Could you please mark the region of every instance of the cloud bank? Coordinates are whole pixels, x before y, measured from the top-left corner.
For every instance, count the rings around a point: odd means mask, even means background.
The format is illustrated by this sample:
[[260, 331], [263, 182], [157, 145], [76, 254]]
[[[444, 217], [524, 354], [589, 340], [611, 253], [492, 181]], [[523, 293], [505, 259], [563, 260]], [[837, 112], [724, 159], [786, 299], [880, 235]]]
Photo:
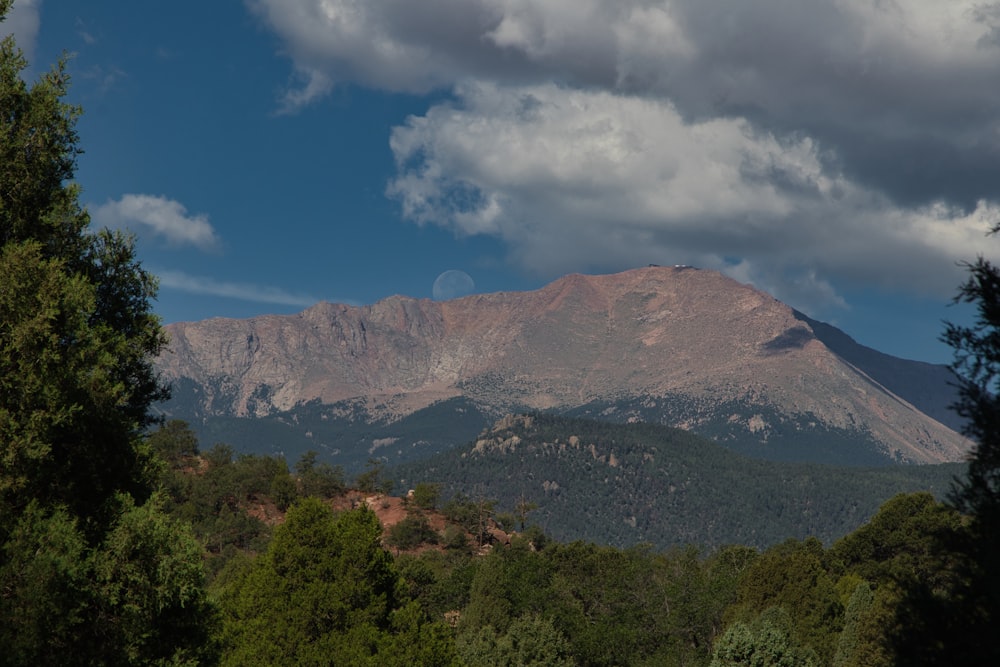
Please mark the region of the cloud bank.
[[204, 251], [216, 250], [220, 244], [220, 240], [205, 214], [189, 215], [185, 207], [180, 203], [162, 196], [155, 196], [143, 194], [125, 194], [118, 200], [112, 200], [91, 209], [92, 218], [101, 226], [138, 228], [138, 231], [151, 233], [166, 240], [169, 244], [175, 246], [190, 245]]
[[308, 103], [342, 82], [413, 94], [448, 90], [453, 96], [393, 130], [390, 143], [399, 167], [387, 190], [409, 220], [504, 239], [513, 261], [538, 274], [675, 262], [712, 266], [771, 290], [796, 305], [841, 303], [835, 287], [871, 285], [937, 296], [950, 296], [961, 276], [955, 262], [996, 251], [984, 235], [1000, 216], [1000, 2], [922, 0], [822, 0], [805, 4], [769, 0], [431, 0], [415, 4], [404, 0], [251, 0], [248, 6], [280, 37], [300, 83], [284, 100], [287, 110]]

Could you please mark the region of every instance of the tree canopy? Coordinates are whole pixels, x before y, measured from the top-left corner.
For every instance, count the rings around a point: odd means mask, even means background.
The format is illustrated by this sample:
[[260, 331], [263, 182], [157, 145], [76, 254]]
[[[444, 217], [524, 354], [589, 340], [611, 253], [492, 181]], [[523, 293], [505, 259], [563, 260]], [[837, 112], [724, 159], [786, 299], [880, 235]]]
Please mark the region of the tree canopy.
[[390, 554], [381, 545], [381, 527], [375, 514], [365, 507], [335, 514], [320, 499], [309, 496], [289, 509], [285, 523], [276, 530], [267, 551], [252, 562], [242, 575], [231, 579], [223, 593], [225, 614], [224, 637], [226, 648], [225, 664], [240, 665], [414, 664], [447, 665], [453, 661], [453, 647], [442, 639], [442, 626], [424, 622], [419, 607], [406, 605], [402, 585]]

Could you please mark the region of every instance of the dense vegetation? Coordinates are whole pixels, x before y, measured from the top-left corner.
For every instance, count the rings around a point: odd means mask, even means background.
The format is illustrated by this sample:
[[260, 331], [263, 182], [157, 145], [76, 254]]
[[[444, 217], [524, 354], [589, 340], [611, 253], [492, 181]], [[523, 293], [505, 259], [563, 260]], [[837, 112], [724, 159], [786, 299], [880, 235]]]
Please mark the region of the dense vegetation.
[[[315, 401], [300, 405], [291, 410], [262, 417], [244, 418], [205, 414], [201, 401], [201, 389], [186, 377], [173, 384], [171, 399], [156, 406], [163, 413], [188, 419], [202, 442], [238, 442], [242, 452], [284, 457], [295, 461], [306, 451], [315, 451], [326, 462], [340, 466], [350, 473], [359, 471], [372, 455], [394, 463], [416, 460], [441, 452], [474, 438], [491, 419], [470, 400], [458, 397], [438, 402], [395, 421], [374, 418], [363, 403], [353, 401], [325, 404]], [[223, 398], [225, 387], [218, 387]]]
[[[173, 463], [162, 473], [175, 512], [191, 517], [213, 571], [210, 586], [223, 618], [214, 639], [224, 664], [288, 664], [593, 665], [731, 665], [748, 664], [899, 665], [899, 633], [913, 611], [905, 600], [918, 585], [940, 590], [961, 576], [963, 557], [939, 545], [940, 535], [969, 535], [962, 515], [925, 493], [901, 494], [887, 501], [868, 523], [826, 547], [816, 538], [784, 540], [764, 550], [730, 544], [705, 551], [690, 545], [659, 550], [643, 544], [619, 548], [582, 541], [559, 543], [534, 524], [508, 538], [495, 530], [498, 519], [509, 531], [531, 522], [539, 508], [522, 498], [505, 517], [493, 501], [460, 496], [444, 500], [437, 484], [418, 483], [407, 500], [407, 516], [384, 532], [371, 509], [363, 503], [351, 510], [342, 472], [305, 456], [290, 472], [282, 460], [250, 454], [235, 457], [222, 445], [200, 454], [192, 432], [181, 422], [170, 422], [151, 436], [158, 452]], [[285, 521], [272, 530], [249, 513], [261, 506], [273, 507], [276, 492], [290, 503]], [[385, 472], [375, 463], [354, 482], [377, 495], [386, 484]], [[431, 528], [431, 518], [448, 517], [443, 527]], [[264, 515], [272, 525], [281, 517]]]
[[[690, 545], [661, 550], [642, 545], [619, 548], [580, 541], [559, 543], [534, 524], [508, 538], [495, 530], [497, 519], [510, 530], [532, 520], [537, 508], [523, 498], [508, 516], [496, 513], [496, 502], [460, 496], [443, 501], [437, 484], [419, 483], [407, 500], [407, 516], [384, 533], [371, 509], [363, 503], [351, 510], [340, 470], [316, 468], [315, 457], [308, 455], [289, 472], [282, 460], [248, 454], [232, 459], [226, 448], [217, 446], [201, 455], [187, 426], [171, 421], [151, 438], [165, 458], [174, 451], [174, 464], [163, 474], [176, 512], [205, 518], [194, 524], [215, 572], [210, 585], [223, 617], [215, 638], [224, 664], [290, 664], [591, 665], [738, 665], [743, 664], [896, 665], [912, 638], [900, 639], [913, 611], [907, 599], [920, 585], [943, 590], [962, 577], [964, 557], [941, 546], [940, 535], [969, 535], [964, 516], [925, 493], [900, 494], [886, 502], [868, 523], [826, 547], [816, 538], [784, 540], [764, 550], [730, 544], [706, 551]], [[284, 487], [289, 479], [287, 519], [271, 531], [248, 513], [261, 505], [275, 506], [271, 493]], [[357, 479], [377, 497], [385, 474], [374, 464]], [[254, 526], [245, 533], [220, 531], [219, 524]], [[448, 517], [443, 527], [431, 528], [432, 518]]]
[[[71, 180], [76, 157], [75, 108], [62, 103], [68, 79], [62, 62], [30, 86], [21, 79], [26, 62], [9, 37], [0, 48], [0, 459], [0, 665], [330, 665], [838, 665], [999, 664], [1000, 647], [990, 634], [1000, 617], [996, 556], [1000, 529], [1000, 334], [1000, 272], [980, 259], [960, 297], [981, 306], [976, 326], [948, 328], [962, 383], [960, 409], [977, 444], [969, 472], [945, 506], [928, 493], [895, 495], [864, 525], [827, 546], [814, 537], [781, 541], [762, 551], [743, 545], [657, 549], [637, 544], [622, 548], [585, 542], [558, 543], [531, 521], [543, 508], [510, 483], [496, 499], [512, 510], [497, 516], [495, 499], [456, 495], [442, 503], [441, 487], [422, 479], [406, 502], [406, 517], [384, 533], [376, 514], [393, 482], [376, 459], [353, 482], [359, 490], [347, 495], [344, 473], [307, 451], [290, 471], [283, 458], [236, 454], [224, 444], [202, 452], [190, 427], [173, 421], [151, 431], [150, 408], [164, 395], [150, 364], [164, 337], [150, 306], [156, 283], [137, 263], [131, 239], [118, 233], [91, 232]], [[684, 457], [673, 459], [633, 435], [611, 437], [611, 450], [587, 452], [612, 477], [626, 457], [681, 468], [678, 484], [703, 484]], [[519, 456], [575, 448], [556, 420], [539, 420], [549, 431], [524, 453], [510, 436], [498, 442]], [[619, 482], [642, 488], [641, 475], [631, 471]], [[495, 529], [496, 520], [521, 532], [513, 536]], [[667, 444], [681, 452], [687, 445], [679, 434]], [[722, 466], [721, 454], [700, 452]], [[12, 2], [0, 0], [0, 19]]]
[[524, 498], [538, 505], [532, 519], [553, 537], [564, 541], [582, 539], [619, 546], [648, 542], [659, 548], [689, 544], [712, 546], [737, 543], [764, 548], [790, 537], [802, 539], [812, 536], [829, 543], [861, 525], [889, 498], [900, 492], [929, 491], [942, 498], [956, 476], [963, 473], [965, 465], [851, 468], [799, 463], [779, 463], [747, 458], [715, 443], [682, 430], [646, 423], [620, 424], [547, 415], [515, 418], [483, 435], [476, 446], [456, 449], [422, 461], [395, 468], [393, 473], [405, 487], [409, 480], [441, 482], [443, 494], [501, 499], [500, 511], [511, 511], [516, 500]]
[[[692, 432], [721, 444], [732, 450], [750, 457], [772, 461], [821, 463], [848, 466], [886, 466], [902, 462], [883, 450], [880, 444], [867, 430], [856, 428], [842, 428], [824, 425], [823, 421], [808, 413], [793, 415], [747, 400], [732, 400], [721, 402], [697, 399], [686, 395], [668, 395], [653, 399], [646, 397], [635, 397], [614, 402], [596, 401], [565, 412], [567, 416], [596, 419], [624, 424], [636, 422], [670, 424], [690, 423]], [[754, 432], [747, 427], [754, 422], [759, 423]]]

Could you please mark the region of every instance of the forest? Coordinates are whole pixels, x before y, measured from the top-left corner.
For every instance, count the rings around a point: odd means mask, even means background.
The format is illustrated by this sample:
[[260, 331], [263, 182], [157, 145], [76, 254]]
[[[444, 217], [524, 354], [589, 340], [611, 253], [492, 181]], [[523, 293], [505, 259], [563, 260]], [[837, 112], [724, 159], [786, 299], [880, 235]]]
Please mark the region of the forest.
[[697, 544], [709, 548], [733, 543], [765, 548], [790, 537], [816, 537], [828, 544], [840, 538], [872, 516], [883, 502], [901, 492], [928, 491], [943, 499], [955, 478], [966, 473], [964, 464], [878, 466], [871, 468], [810, 463], [777, 462], [751, 458], [691, 432], [654, 423], [621, 424], [542, 413], [506, 416], [472, 442], [426, 459], [391, 467], [388, 472], [402, 487], [429, 480], [440, 483], [444, 494], [498, 499], [498, 510], [509, 511], [522, 498], [538, 505], [532, 519], [551, 536], [562, 541], [585, 540], [622, 547], [644, 542], [660, 548]]
[[[341, 469], [318, 461], [310, 452], [289, 469], [282, 458], [236, 453], [224, 444], [202, 451], [187, 424], [171, 420], [147, 438], [162, 466], [158, 485], [163, 513], [188, 527], [201, 547], [210, 612], [201, 619], [210, 629], [204, 659], [222, 664], [481, 665], [854, 665], [932, 664], [934, 643], [950, 646], [954, 624], [942, 629], [940, 613], [950, 613], [976, 570], [969, 553], [957, 548], [976, 539], [970, 516], [924, 492], [900, 494], [887, 501], [865, 525], [826, 546], [817, 538], [787, 539], [764, 549], [735, 544], [705, 548], [689, 545], [658, 549], [644, 543], [621, 548], [586, 541], [558, 542], [531, 521], [538, 505], [521, 500], [511, 512], [498, 512], [496, 500], [442, 495], [440, 484], [421, 482], [400, 498], [405, 515], [384, 528], [377, 511], [389, 505], [393, 481], [377, 460], [348, 484]], [[951, 648], [940, 659], [954, 659]]]
[[[69, 81], [64, 59], [29, 84], [26, 59], [10, 36], [0, 43], [0, 577], [0, 665], [843, 665], [1000, 664], [1000, 649], [991, 634], [999, 619], [1000, 589], [994, 559], [1000, 537], [1000, 451], [996, 378], [1000, 368], [1000, 271], [982, 259], [973, 264], [958, 297], [980, 309], [977, 326], [949, 326], [944, 335], [956, 350], [955, 369], [963, 379], [961, 410], [977, 445], [966, 473], [944, 503], [923, 492], [893, 497], [863, 526], [827, 545], [814, 538], [791, 539], [760, 549], [744, 545], [651, 547], [556, 541], [534, 524], [528, 499], [443, 497], [433, 480], [415, 480], [401, 520], [386, 529], [377, 516], [394, 485], [377, 460], [352, 481], [308, 452], [290, 467], [284, 459], [242, 454], [222, 443], [203, 450], [186, 423], [157, 423], [150, 407], [167, 396], [151, 363], [167, 342], [152, 307], [157, 279], [138, 262], [134, 239], [119, 231], [93, 230], [72, 179], [80, 149], [75, 124], [82, 110], [65, 102]], [[495, 514], [497, 500], [511, 505], [510, 517]], [[0, 19], [13, 2], [0, 0]]]

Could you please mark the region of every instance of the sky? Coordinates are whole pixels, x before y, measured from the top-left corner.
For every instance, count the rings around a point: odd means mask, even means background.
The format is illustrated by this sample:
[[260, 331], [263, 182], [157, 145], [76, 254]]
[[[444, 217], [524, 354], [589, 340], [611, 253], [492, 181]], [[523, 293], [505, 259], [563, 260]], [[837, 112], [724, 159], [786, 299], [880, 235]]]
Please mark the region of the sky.
[[939, 363], [951, 361], [951, 351], [938, 341], [945, 320], [967, 322], [971, 309], [949, 305], [966, 274], [961, 264], [981, 255], [1000, 260], [1000, 239], [987, 236], [1000, 212], [1000, 4], [975, 0], [356, 0], [151, 0], [147, 2], [18, 0], [0, 31], [13, 33], [31, 62], [30, 79], [66, 52], [73, 81], [68, 101], [82, 106], [77, 180], [95, 225], [125, 228], [135, 233], [141, 261], [161, 279], [156, 309], [165, 322], [297, 312], [321, 300], [361, 305], [396, 294], [439, 299], [462, 293], [536, 289], [566, 273], [609, 273], [653, 264], [687, 264], [721, 271], [892, 355]]

